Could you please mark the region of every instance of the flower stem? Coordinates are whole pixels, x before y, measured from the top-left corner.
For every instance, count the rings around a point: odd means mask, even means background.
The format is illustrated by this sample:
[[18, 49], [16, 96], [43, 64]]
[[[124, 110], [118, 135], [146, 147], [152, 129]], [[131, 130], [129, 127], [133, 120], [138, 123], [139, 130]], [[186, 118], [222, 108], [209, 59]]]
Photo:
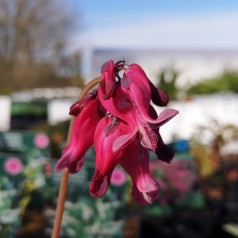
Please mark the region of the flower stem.
[[[66, 199], [69, 176], [69, 173], [67, 169], [65, 169], [62, 174], [60, 188], [59, 192], [57, 205], [55, 218], [53, 230], [51, 238], [58, 238], [60, 233], [60, 229], [62, 221], [63, 214], [65, 201]], [[100, 82], [101, 78], [99, 76], [88, 83], [84, 88], [80, 94], [78, 100], [79, 100], [83, 97], [95, 86]], [[67, 139], [67, 143], [68, 145], [71, 139], [72, 125], [74, 120], [74, 116], [71, 121], [69, 129]]]

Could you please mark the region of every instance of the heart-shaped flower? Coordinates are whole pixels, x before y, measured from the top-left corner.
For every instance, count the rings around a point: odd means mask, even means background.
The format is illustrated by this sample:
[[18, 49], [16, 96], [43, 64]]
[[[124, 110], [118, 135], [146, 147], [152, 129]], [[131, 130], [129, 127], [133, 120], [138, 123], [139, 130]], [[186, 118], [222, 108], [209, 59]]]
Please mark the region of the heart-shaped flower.
[[125, 61], [120, 61], [116, 63], [111, 60], [103, 64], [101, 71], [101, 81], [97, 89], [89, 93], [70, 108], [70, 114], [75, 116], [72, 127], [72, 131], [71, 140], [64, 150], [61, 157], [56, 166], [57, 170], [67, 169], [71, 173], [75, 173], [79, 171], [83, 165], [84, 161], [84, 155], [89, 148], [93, 145], [96, 153], [95, 164], [95, 171], [90, 186], [90, 192], [93, 197], [102, 197], [107, 191], [110, 181], [112, 173], [117, 164], [120, 164], [132, 179], [132, 195], [137, 202], [142, 204], [151, 203], [158, 198], [158, 194], [159, 184], [152, 178], [149, 168], [149, 151], [154, 151], [159, 159], [166, 162], [170, 162], [174, 155], [173, 150], [166, 146], [163, 141], [158, 129], [178, 114], [178, 111], [173, 109], [165, 109], [158, 114], [153, 106], [164, 106], [168, 104], [169, 99], [167, 93], [162, 90], [156, 88], [148, 78], [143, 69], [137, 64], [126, 65]]

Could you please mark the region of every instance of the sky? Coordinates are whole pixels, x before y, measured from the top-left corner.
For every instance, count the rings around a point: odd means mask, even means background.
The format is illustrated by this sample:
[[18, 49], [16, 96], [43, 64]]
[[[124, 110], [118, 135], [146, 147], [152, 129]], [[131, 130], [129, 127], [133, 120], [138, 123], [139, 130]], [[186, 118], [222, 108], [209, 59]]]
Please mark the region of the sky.
[[137, 47], [152, 48], [227, 48], [231, 49], [238, 48], [238, 0], [201, 0], [197, 1], [185, 0], [151, 0], [145, 1], [137, 0], [120, 0], [116, 1], [110, 0], [69, 0], [70, 7], [75, 11], [80, 23], [80, 32], [74, 37], [74, 44], [90, 44], [97, 47], [106, 47], [110, 48], [114, 47], [139, 48]]

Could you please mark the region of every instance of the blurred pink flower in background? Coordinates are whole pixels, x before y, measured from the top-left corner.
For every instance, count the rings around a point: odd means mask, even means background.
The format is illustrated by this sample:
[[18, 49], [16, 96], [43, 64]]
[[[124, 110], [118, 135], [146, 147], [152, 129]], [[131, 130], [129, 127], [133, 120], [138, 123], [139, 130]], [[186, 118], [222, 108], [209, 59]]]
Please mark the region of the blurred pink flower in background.
[[23, 165], [21, 160], [15, 157], [9, 157], [9, 158], [5, 160], [4, 164], [4, 168], [6, 172], [7, 173], [11, 175], [16, 175], [20, 174], [23, 170]]
[[115, 186], [123, 186], [121, 185], [125, 184], [127, 177], [125, 173], [122, 169], [118, 168], [115, 168], [112, 173], [111, 178], [111, 184]]
[[173, 163], [169, 164], [164, 163], [160, 161], [151, 161], [150, 166], [151, 172], [158, 182], [159, 182], [160, 186], [162, 192], [163, 190], [163, 201], [168, 200], [166, 201], [174, 202], [179, 201], [184, 195], [190, 191], [191, 191], [193, 185], [197, 178], [195, 173], [194, 172], [189, 166], [189, 161], [183, 160], [174, 160]]
[[49, 144], [49, 140], [48, 136], [42, 133], [40, 133], [36, 135], [34, 139], [34, 145], [38, 148], [42, 149], [46, 148]]

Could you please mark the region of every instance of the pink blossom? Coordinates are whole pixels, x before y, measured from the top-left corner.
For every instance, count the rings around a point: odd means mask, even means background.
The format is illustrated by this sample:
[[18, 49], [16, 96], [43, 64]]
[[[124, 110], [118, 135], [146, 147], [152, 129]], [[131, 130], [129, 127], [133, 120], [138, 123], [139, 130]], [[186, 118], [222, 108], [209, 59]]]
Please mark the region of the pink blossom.
[[49, 144], [49, 140], [48, 136], [42, 133], [38, 133], [38, 135], [37, 133], [34, 139], [34, 142], [35, 146], [41, 149], [42, 149], [46, 148]]
[[125, 172], [121, 169], [117, 168], [115, 168], [112, 173], [110, 182], [111, 182], [112, 185], [116, 186], [120, 186], [124, 184], [125, 184], [126, 180], [126, 176]]
[[9, 158], [5, 160], [4, 164], [4, 168], [7, 173], [11, 175], [15, 175], [15, 176], [19, 174], [23, 171], [23, 165], [22, 161], [18, 158], [14, 157], [9, 157]]

